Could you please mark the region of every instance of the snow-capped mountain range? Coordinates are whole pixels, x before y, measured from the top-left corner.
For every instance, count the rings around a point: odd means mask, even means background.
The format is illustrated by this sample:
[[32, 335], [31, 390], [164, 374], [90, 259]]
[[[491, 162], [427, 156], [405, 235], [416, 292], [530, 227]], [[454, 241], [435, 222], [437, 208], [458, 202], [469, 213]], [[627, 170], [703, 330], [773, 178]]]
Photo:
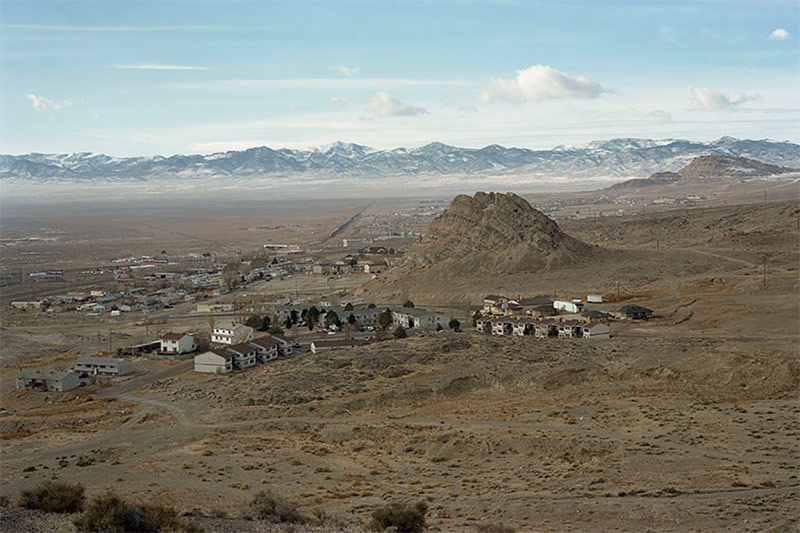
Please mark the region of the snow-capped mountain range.
[[96, 153], [0, 155], [0, 178], [17, 182], [144, 182], [168, 179], [235, 178], [273, 178], [356, 179], [422, 175], [439, 176], [516, 176], [575, 178], [613, 178], [647, 176], [655, 172], [678, 170], [700, 155], [726, 155], [744, 157], [783, 167], [800, 168], [800, 144], [764, 140], [746, 140], [724, 137], [712, 142], [621, 138], [605, 141], [595, 141], [579, 147], [559, 146], [549, 150], [537, 150], [490, 145], [479, 149], [469, 149], [434, 143], [412, 149], [375, 150], [361, 145], [337, 142], [331, 145], [307, 150], [275, 149], [264, 147], [202, 155], [183, 155], [144, 157], [114, 157]]

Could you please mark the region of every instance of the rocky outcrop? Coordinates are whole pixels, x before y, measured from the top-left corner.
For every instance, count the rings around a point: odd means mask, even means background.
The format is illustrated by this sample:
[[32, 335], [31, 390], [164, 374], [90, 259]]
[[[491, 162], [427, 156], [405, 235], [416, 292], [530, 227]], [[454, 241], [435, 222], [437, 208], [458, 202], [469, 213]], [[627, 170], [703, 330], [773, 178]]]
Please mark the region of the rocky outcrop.
[[425, 236], [413, 246], [395, 270], [395, 274], [454, 276], [468, 276], [474, 274], [506, 274], [520, 272], [532, 272], [587, 260], [596, 252], [595, 248], [565, 234], [554, 221], [532, 207], [526, 200], [515, 194], [485, 193], [479, 192], [472, 197], [465, 195], [457, 196], [446, 211], [431, 223]]
[[750, 178], [758, 178], [795, 172], [800, 172], [796, 169], [786, 168], [743, 157], [739, 157], [715, 155], [699, 156], [679, 171], [684, 181], [710, 180], [729, 178], [743, 179]]

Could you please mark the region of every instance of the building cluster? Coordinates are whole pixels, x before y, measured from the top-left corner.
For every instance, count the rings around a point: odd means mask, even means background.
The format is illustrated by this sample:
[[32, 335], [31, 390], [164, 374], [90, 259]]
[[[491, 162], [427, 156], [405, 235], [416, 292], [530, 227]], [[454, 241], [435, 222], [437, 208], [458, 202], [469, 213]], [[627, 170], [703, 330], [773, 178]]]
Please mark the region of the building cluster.
[[21, 389], [54, 392], [65, 392], [86, 384], [80, 380], [93, 376], [120, 376], [132, 373], [132, 365], [130, 361], [122, 358], [102, 357], [80, 357], [74, 363], [71, 369], [65, 370], [33, 368], [29, 369], [23, 369], [16, 379], [16, 388]]
[[252, 339], [252, 333], [249, 340], [221, 346], [199, 354], [194, 359], [194, 368], [196, 372], [222, 374], [238, 371], [242, 371], [262, 363], [292, 354], [292, 345], [284, 338], [276, 335]]
[[[653, 316], [653, 311], [638, 305], [626, 305], [610, 313], [594, 309], [588, 309], [583, 299], [551, 300], [545, 297], [525, 298], [509, 298], [499, 295], [489, 295], [483, 301], [483, 315], [475, 321], [477, 332], [503, 336], [531, 336], [535, 338], [610, 338], [610, 321], [620, 319], [646, 320]], [[598, 304], [603, 302], [602, 295], [588, 294], [585, 302]]]

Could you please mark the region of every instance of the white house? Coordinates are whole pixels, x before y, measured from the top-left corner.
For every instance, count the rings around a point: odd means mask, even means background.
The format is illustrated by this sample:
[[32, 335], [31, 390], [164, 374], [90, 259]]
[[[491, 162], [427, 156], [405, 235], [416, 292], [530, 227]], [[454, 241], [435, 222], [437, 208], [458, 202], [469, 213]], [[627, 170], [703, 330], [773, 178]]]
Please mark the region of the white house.
[[224, 349], [215, 349], [195, 356], [194, 361], [194, 367], [196, 372], [224, 374], [233, 371], [233, 355]]
[[585, 338], [610, 338], [610, 329], [608, 325], [603, 323], [595, 323], [583, 327], [583, 334]]
[[253, 334], [254, 332], [253, 328], [240, 324], [235, 324], [228, 322], [223, 322], [214, 327], [211, 339], [213, 343], [225, 344], [229, 345], [238, 344], [250, 341], [254, 338]]
[[196, 347], [193, 335], [184, 333], [166, 333], [160, 340], [160, 352], [167, 354], [181, 354], [190, 352], [195, 350]]
[[80, 373], [84, 372], [92, 374], [119, 375], [125, 375], [132, 372], [132, 363], [128, 360], [119, 358], [103, 357], [81, 357], [75, 361], [73, 368], [75, 372]]
[[336, 339], [334, 340], [316, 340], [311, 343], [310, 348], [312, 353], [316, 354], [320, 352], [334, 350], [339, 348], [360, 346], [360, 341], [353, 339]]
[[553, 303], [553, 307], [558, 310], [567, 312], [568, 313], [579, 313], [583, 311], [584, 307], [583, 303], [579, 300], [566, 301], [562, 300], [555, 300]]

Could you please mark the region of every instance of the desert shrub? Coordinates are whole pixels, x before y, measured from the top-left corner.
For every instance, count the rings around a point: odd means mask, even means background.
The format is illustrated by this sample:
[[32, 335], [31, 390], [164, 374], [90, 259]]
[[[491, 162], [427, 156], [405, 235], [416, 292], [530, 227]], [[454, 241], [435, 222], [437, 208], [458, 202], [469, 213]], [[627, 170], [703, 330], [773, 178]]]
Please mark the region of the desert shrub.
[[258, 492], [250, 503], [247, 514], [252, 518], [259, 520], [277, 523], [303, 523], [304, 519], [293, 505], [278, 495], [268, 490]]
[[55, 483], [50, 481], [47, 481], [35, 488], [21, 492], [19, 506], [31, 509], [36, 509], [48, 512], [61, 513], [74, 513], [83, 510], [85, 500], [84, 487], [80, 484], [75, 484]]
[[398, 339], [402, 339], [407, 337], [407, 333], [405, 329], [401, 326], [398, 326], [393, 333], [393, 336]]
[[421, 532], [425, 527], [425, 515], [427, 511], [427, 504], [423, 502], [419, 502], [413, 506], [396, 503], [391, 503], [385, 506], [375, 510], [372, 514], [372, 521], [370, 525], [375, 531], [382, 531], [389, 527], [393, 527], [400, 533], [408, 532], [410, 533]]
[[202, 530], [196, 523], [182, 520], [175, 509], [159, 505], [145, 505], [139, 506], [128, 503], [112, 493], [107, 493], [92, 499], [85, 512], [74, 522], [79, 531], [88, 532], [118, 533], [137, 532], [145, 533], [167, 531], [177, 531], [189, 533], [197, 532]]
[[5, 507], [9, 507], [10, 503], [10, 502], [9, 498], [5, 495], [0, 495], [0, 507], [5, 508]]

